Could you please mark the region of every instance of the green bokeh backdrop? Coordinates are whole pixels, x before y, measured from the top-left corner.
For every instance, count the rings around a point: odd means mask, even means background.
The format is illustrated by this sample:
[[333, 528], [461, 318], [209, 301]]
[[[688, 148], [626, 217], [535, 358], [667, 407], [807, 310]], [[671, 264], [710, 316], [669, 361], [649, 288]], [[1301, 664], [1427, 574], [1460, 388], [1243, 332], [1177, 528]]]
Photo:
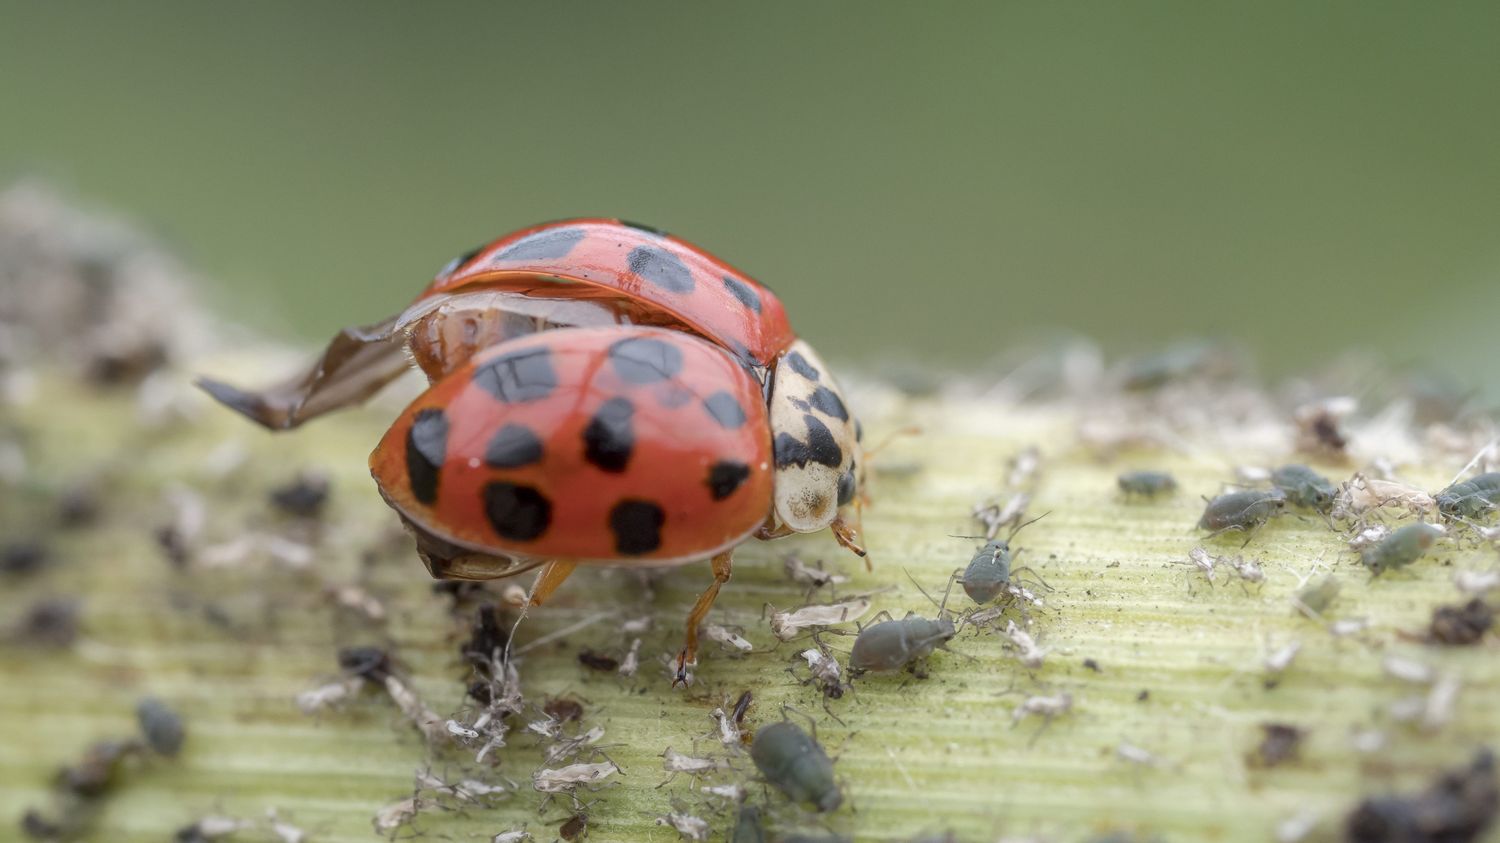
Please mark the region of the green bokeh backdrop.
[[1500, 292], [1500, 5], [1492, 3], [948, 3], [396, 3], [0, 2], [0, 180], [35, 174], [137, 216], [227, 287], [213, 293], [254, 324], [308, 339], [397, 310], [447, 258], [519, 224], [577, 214], [619, 215], [657, 225], [703, 244], [767, 282], [787, 299], [796, 327], [836, 357], [876, 360], [910, 351], [945, 361], [979, 361], [1048, 325], [1076, 329], [1122, 351], [1184, 334], [1242, 337], [1275, 372], [1357, 345], [1450, 366], [1464, 379], [1494, 383]]

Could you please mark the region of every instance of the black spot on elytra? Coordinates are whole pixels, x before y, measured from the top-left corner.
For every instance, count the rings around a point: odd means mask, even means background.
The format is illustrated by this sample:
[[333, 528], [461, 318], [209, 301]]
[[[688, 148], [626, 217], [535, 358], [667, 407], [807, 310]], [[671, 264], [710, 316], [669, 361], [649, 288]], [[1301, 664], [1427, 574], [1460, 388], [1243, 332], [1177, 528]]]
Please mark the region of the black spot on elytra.
[[562, 229], [546, 230], [529, 235], [505, 248], [495, 256], [494, 261], [548, 260], [554, 260], [566, 257], [585, 236], [584, 230], [575, 228]]
[[789, 397], [788, 402], [797, 409], [803, 412], [807, 412], [811, 411], [812, 407], [807, 401], [797, 397]]
[[500, 355], [481, 364], [474, 370], [473, 382], [503, 402], [515, 403], [539, 400], [549, 395], [557, 387], [557, 377], [552, 365], [550, 351], [545, 348], [537, 348]]
[[742, 406], [728, 391], [717, 391], [704, 400], [704, 406], [707, 411], [719, 425], [727, 429], [736, 429], [744, 425], [747, 420], [747, 416]]
[[683, 364], [683, 357], [680, 349], [660, 339], [645, 337], [634, 337], [618, 341], [609, 347], [608, 354], [617, 375], [627, 382], [635, 384], [648, 384], [670, 379], [679, 373]]
[[843, 453], [828, 428], [812, 414], [804, 414], [803, 418], [808, 430], [808, 437], [805, 443], [784, 432], [777, 435], [774, 442], [775, 461], [778, 469], [793, 465], [805, 468], [810, 462], [837, 469], [842, 463]]
[[634, 407], [628, 399], [617, 397], [608, 400], [601, 406], [584, 430], [585, 454], [587, 461], [606, 472], [618, 473], [624, 471], [630, 459], [634, 444], [633, 420]]
[[794, 351], [789, 353], [784, 357], [784, 361], [795, 372], [808, 380], [815, 381], [819, 380], [820, 376], [819, 370], [812, 366], [799, 352]]
[[626, 499], [619, 502], [609, 513], [609, 526], [615, 537], [616, 552], [628, 555], [639, 555], [656, 550], [661, 545], [660, 530], [665, 520], [665, 514], [661, 507], [648, 501]]
[[513, 423], [504, 425], [496, 432], [487, 445], [484, 459], [489, 466], [495, 468], [518, 468], [538, 462], [542, 459], [544, 449], [541, 439], [529, 428], [523, 425]]
[[760, 299], [756, 291], [748, 285], [730, 276], [725, 275], [722, 279], [725, 287], [738, 301], [748, 309], [759, 314], [762, 307]]
[[418, 410], [406, 438], [406, 464], [408, 478], [413, 495], [419, 502], [430, 505], [436, 501], [440, 474], [445, 459], [449, 425], [444, 410], [433, 408]]
[[665, 408], [674, 409], [685, 405], [693, 400], [695, 395], [692, 391], [678, 384], [669, 382], [661, 385], [655, 390], [655, 396], [659, 405]]
[[671, 236], [666, 231], [659, 228], [647, 225], [626, 220], [618, 221], [624, 226], [656, 236], [661, 237]]
[[518, 541], [530, 541], [544, 534], [551, 522], [551, 502], [535, 488], [501, 481], [489, 483], [483, 490], [485, 512], [496, 533], [503, 538]]
[[631, 251], [627, 257], [627, 263], [630, 271], [656, 286], [673, 293], [682, 294], [691, 292], [695, 286], [692, 274], [677, 256], [661, 248], [650, 246], [638, 246]]
[[745, 464], [734, 461], [718, 461], [711, 467], [707, 480], [707, 484], [713, 499], [717, 501], [725, 499], [735, 492], [750, 475], [750, 468]]
[[484, 250], [487, 244], [483, 244], [472, 249], [449, 262], [438, 274], [440, 278], [449, 276], [474, 259], [478, 254]]
[[846, 422], [849, 417], [847, 410], [841, 399], [836, 393], [824, 386], [819, 386], [811, 395], [810, 402], [813, 407], [827, 415]]
[[839, 479], [837, 490], [838, 506], [843, 507], [852, 501], [857, 490], [856, 476], [854, 467], [852, 464], [850, 470], [844, 473]]

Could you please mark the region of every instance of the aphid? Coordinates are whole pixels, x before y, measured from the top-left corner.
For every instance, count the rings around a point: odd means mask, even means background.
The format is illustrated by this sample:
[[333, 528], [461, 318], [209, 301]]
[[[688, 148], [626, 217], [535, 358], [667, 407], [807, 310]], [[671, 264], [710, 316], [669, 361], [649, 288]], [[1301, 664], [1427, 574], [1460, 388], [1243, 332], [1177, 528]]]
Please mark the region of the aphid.
[[787, 555], [784, 560], [784, 568], [786, 576], [794, 582], [808, 586], [814, 589], [830, 585], [836, 585], [848, 582], [847, 576], [833, 572], [822, 570], [821, 563], [816, 567], [809, 566], [795, 555]]
[[47, 546], [37, 541], [18, 541], [0, 545], [0, 574], [22, 576], [33, 574], [45, 567], [51, 559], [51, 554]]
[[1013, 527], [1006, 539], [995, 539], [991, 536], [985, 545], [973, 556], [960, 577], [956, 578], [970, 598], [980, 605], [990, 602], [1004, 592], [1016, 593], [1011, 586], [1012, 574], [1031, 570], [1027, 568], [1012, 570], [1013, 561], [1021, 550], [1011, 551], [1010, 542], [1020, 530], [1041, 519], [1044, 515]]
[[272, 490], [269, 497], [272, 504], [284, 514], [301, 518], [318, 518], [324, 510], [329, 494], [329, 481], [326, 475], [315, 473], [302, 473], [288, 484]]
[[933, 620], [911, 614], [900, 620], [890, 619], [867, 626], [858, 633], [849, 657], [849, 665], [852, 673], [896, 671], [913, 665], [929, 656], [936, 649], [946, 649], [946, 643], [956, 636], [956, 628], [951, 618], [943, 617]]
[[1341, 589], [1341, 584], [1336, 577], [1330, 574], [1317, 581], [1303, 586], [1292, 598], [1293, 608], [1297, 611], [1313, 619], [1317, 620], [1337, 596]]
[[1376, 576], [1391, 569], [1404, 567], [1420, 559], [1445, 532], [1440, 526], [1418, 522], [1399, 528], [1379, 543], [1362, 551], [1361, 562]]
[[694, 245], [646, 227], [609, 219], [574, 219], [535, 226], [507, 235], [450, 263], [404, 312], [371, 327], [347, 329], [334, 338], [316, 363], [284, 383], [253, 393], [205, 378], [198, 383], [217, 400], [271, 430], [285, 430], [372, 396], [416, 363], [432, 384], [396, 420], [370, 457], [370, 468], [380, 492], [416, 538], [420, 557], [436, 578], [495, 579], [541, 568], [531, 601], [541, 604], [578, 565], [659, 566], [711, 560], [714, 580], [692, 608], [673, 679], [683, 683], [698, 651], [698, 631], [732, 569], [732, 548], [746, 540], [830, 529], [838, 543], [863, 558], [857, 530], [865, 470], [859, 426], [833, 377], [814, 350], [794, 334], [779, 300], [770, 290]]
[[1287, 503], [1326, 514], [1332, 510], [1337, 493], [1337, 489], [1327, 478], [1308, 467], [1300, 464], [1288, 464], [1276, 468], [1270, 475], [1271, 484], [1285, 494]]
[[758, 806], [746, 804], [740, 807], [736, 815], [735, 823], [727, 835], [727, 843], [767, 843], [768, 839], [762, 810]]
[[587, 813], [580, 811], [572, 814], [559, 825], [558, 834], [561, 839], [570, 842], [586, 836], [589, 825], [589, 817]]
[[1278, 489], [1266, 490], [1244, 490], [1223, 494], [1207, 502], [1204, 512], [1197, 525], [1199, 529], [1209, 530], [1211, 537], [1227, 531], [1238, 530], [1252, 533], [1270, 518], [1283, 510], [1287, 501], [1285, 494]]
[[1337, 519], [1355, 518], [1369, 511], [1390, 506], [1400, 507], [1419, 517], [1435, 509], [1435, 499], [1420, 488], [1394, 480], [1367, 476], [1357, 472], [1340, 486], [1330, 516]]
[[985, 539], [992, 539], [1004, 526], [1019, 524], [1025, 516], [1025, 512], [1031, 501], [1031, 494], [1024, 492], [1017, 492], [1002, 501], [998, 499], [986, 501], [975, 505], [972, 512], [973, 517], [985, 527]]
[[8, 637], [17, 641], [41, 647], [65, 648], [72, 645], [79, 633], [79, 607], [76, 601], [66, 598], [43, 598], [27, 607], [15, 626], [5, 632], [0, 641]]
[[621, 666], [619, 660], [609, 655], [597, 652], [586, 647], [576, 655], [579, 663], [593, 670], [604, 672], [614, 672]]
[[845, 690], [840, 665], [833, 655], [825, 650], [810, 648], [801, 652], [799, 656], [806, 661], [808, 669], [808, 677], [803, 684], [811, 683], [819, 689], [823, 696], [826, 710], [828, 699], [841, 699]]
[[156, 698], [145, 698], [138, 705], [136, 711], [138, 724], [150, 748], [158, 754], [170, 757], [178, 754], [185, 739], [185, 731], [181, 715]]
[[1343, 421], [1358, 408], [1357, 401], [1349, 397], [1334, 397], [1300, 406], [1294, 412], [1294, 420], [1297, 426], [1297, 450], [1304, 453], [1321, 455], [1335, 461], [1345, 459], [1349, 439], [1343, 430]]
[[1481, 599], [1475, 598], [1460, 606], [1440, 606], [1434, 610], [1429, 627], [1429, 639], [1442, 644], [1462, 646], [1478, 643], [1494, 624], [1494, 610]]
[[1500, 810], [1500, 785], [1497, 781], [1494, 757], [1488, 749], [1480, 749], [1468, 767], [1444, 772], [1424, 792], [1409, 796], [1391, 795], [1365, 798], [1346, 818], [1344, 824], [1344, 839], [1350, 843], [1468, 843], [1481, 840]]
[[1261, 727], [1263, 734], [1262, 740], [1252, 753], [1249, 760], [1252, 765], [1269, 768], [1297, 758], [1301, 743], [1305, 736], [1304, 730], [1292, 725], [1277, 723], [1262, 723]]
[[1150, 470], [1139, 470], [1122, 473], [1117, 478], [1117, 484], [1121, 492], [1127, 497], [1141, 497], [1150, 498], [1175, 492], [1178, 487], [1176, 480], [1170, 473]]
[[1451, 519], [1463, 518], [1476, 519], [1484, 517], [1500, 504], [1500, 472], [1489, 472], [1449, 486], [1433, 496], [1439, 512], [1443, 517]]
[[842, 803], [842, 793], [833, 776], [833, 762], [815, 738], [791, 721], [784, 720], [761, 728], [757, 732], [751, 746], [752, 760], [762, 775], [795, 802], [809, 802], [821, 812], [833, 811]]

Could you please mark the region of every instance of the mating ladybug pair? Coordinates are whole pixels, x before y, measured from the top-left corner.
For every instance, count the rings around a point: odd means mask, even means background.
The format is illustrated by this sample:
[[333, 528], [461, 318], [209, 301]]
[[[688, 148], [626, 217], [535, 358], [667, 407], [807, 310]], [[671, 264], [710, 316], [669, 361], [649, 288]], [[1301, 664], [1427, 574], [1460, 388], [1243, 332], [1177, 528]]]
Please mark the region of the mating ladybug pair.
[[608, 219], [580, 219], [544, 224], [507, 235], [450, 263], [406, 311], [379, 324], [340, 331], [313, 367], [282, 384], [251, 393], [206, 378], [200, 383], [214, 398], [269, 428], [281, 430], [368, 398], [417, 362], [432, 384], [398, 417], [369, 458], [380, 492], [416, 537], [419, 553], [433, 577], [455, 579], [506, 578], [541, 566], [532, 602], [545, 600], [579, 564], [660, 566], [712, 559], [714, 581], [694, 605], [676, 667], [679, 682], [696, 659], [698, 629], [731, 571], [731, 549], [751, 536], [764, 539], [830, 528], [839, 543], [858, 554], [858, 507], [863, 485], [861, 432], [831, 374], [808, 345], [794, 336], [780, 301], [764, 286], [689, 243], [645, 227]]

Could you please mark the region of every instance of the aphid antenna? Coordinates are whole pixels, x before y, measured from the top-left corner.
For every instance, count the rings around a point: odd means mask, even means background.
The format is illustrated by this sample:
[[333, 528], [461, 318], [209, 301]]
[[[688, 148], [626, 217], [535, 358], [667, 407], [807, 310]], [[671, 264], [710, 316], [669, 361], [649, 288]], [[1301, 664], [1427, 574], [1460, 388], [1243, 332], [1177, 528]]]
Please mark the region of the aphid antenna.
[[1494, 437], [1474, 455], [1474, 456], [1450, 481], [1447, 485], [1452, 486], [1482, 459], [1493, 450], [1500, 441], [1500, 437]]
[[906, 568], [903, 567], [903, 571], [911, 581], [926, 598], [938, 608], [938, 616], [942, 617], [946, 611], [946, 602], [951, 594], [951, 587], [955, 578], [950, 577], [947, 588], [945, 590], [943, 600], [940, 602], [932, 598], [915, 579]]
[[1041, 520], [1050, 514], [1050, 510], [1036, 517], [1015, 526], [1011, 530], [1007, 537], [1007, 543], [1022, 529]]
[[795, 714], [806, 720], [810, 727], [811, 735], [814, 741], [818, 741], [817, 728], [817, 723], [814, 717], [810, 714], [789, 704], [783, 703], [781, 707], [783, 716], [783, 720], [790, 721], [789, 714]]

